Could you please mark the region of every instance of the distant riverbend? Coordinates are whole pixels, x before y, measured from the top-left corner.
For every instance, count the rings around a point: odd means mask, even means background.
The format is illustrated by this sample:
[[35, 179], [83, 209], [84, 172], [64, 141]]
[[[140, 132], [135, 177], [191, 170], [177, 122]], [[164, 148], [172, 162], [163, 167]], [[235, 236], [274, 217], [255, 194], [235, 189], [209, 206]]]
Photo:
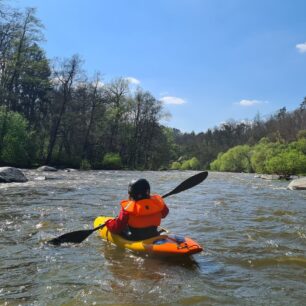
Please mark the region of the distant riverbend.
[[305, 305], [306, 280], [305, 276], [306, 262], [306, 191], [292, 191], [287, 189], [288, 181], [270, 181], [254, 178], [254, 174], [240, 174], [211, 172], [203, 183], [189, 190], [166, 199], [171, 212], [161, 225], [174, 233], [190, 236], [204, 246], [205, 251], [188, 261], [178, 261], [142, 256], [120, 249], [101, 240], [94, 234], [80, 245], [55, 247], [46, 245], [46, 241], [61, 234], [80, 229], [92, 228], [93, 219], [100, 214], [115, 216], [119, 209], [119, 201], [126, 197], [128, 182], [134, 178], [145, 177], [150, 181], [153, 192], [163, 194], [169, 192], [181, 182], [197, 172], [189, 171], [140, 172], [134, 171], [81, 171], [48, 173], [48, 180], [41, 179], [42, 173], [35, 170], [24, 170], [29, 182], [0, 184], [0, 230], [1, 234], [0, 271], [0, 305], [19, 305], [165, 305]]

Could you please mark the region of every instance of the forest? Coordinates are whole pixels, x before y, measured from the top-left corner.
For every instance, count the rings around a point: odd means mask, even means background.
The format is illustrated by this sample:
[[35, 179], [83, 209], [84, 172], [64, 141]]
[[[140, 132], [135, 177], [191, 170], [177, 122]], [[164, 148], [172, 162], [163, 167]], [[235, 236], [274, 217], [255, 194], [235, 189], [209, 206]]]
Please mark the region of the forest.
[[[20, 10], [7, 6], [0, 0], [0, 166], [35, 167], [42, 165], [51, 165], [61, 168], [70, 167], [84, 169], [143, 169], [158, 170], [168, 169], [187, 170], [211, 169], [221, 171], [282, 172], [271, 164], [281, 164], [283, 159], [297, 158], [294, 154], [300, 154], [302, 166], [297, 170], [289, 170], [293, 173], [306, 172], [304, 167], [305, 161], [306, 99], [300, 102], [300, 107], [290, 112], [284, 107], [264, 119], [258, 114], [251, 120], [240, 122], [230, 120], [218, 126], [199, 133], [183, 133], [179, 130], [160, 124], [169, 114], [164, 110], [163, 104], [148, 91], [139, 87], [135, 90], [131, 90], [129, 81], [120, 76], [109, 83], [105, 83], [100, 72], [90, 76], [83, 70], [84, 63], [80, 55], [75, 54], [68, 58], [49, 59], [41, 45], [43, 40], [43, 25], [36, 15], [35, 9], [31, 8]], [[228, 166], [230, 150], [237, 150], [246, 157], [247, 162], [239, 166]], [[260, 160], [260, 152], [267, 152], [266, 148], [275, 159], [258, 166], [254, 160]]]

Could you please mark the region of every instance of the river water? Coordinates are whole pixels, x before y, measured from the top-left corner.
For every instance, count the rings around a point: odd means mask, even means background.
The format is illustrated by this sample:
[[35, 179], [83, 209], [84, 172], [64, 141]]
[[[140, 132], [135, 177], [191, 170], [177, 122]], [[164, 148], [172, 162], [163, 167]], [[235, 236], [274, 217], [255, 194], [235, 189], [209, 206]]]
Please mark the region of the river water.
[[[0, 184], [0, 305], [306, 305], [306, 191], [287, 191], [287, 182], [261, 180], [249, 174], [209, 173], [207, 180], [192, 189], [170, 197], [166, 200], [171, 212], [161, 224], [173, 233], [191, 237], [205, 247], [204, 252], [195, 255], [189, 260], [179, 260], [141, 256], [109, 244], [101, 239], [94, 233], [84, 242], [76, 246], [68, 245], [57, 247], [46, 244], [47, 240], [71, 231], [92, 228], [93, 219], [100, 214], [115, 216], [119, 209], [119, 201], [126, 196], [127, 184], [132, 178], [145, 177], [150, 181], [153, 192], [163, 194], [170, 191], [195, 172], [155, 172], [103, 171], [40, 173], [33, 170], [25, 170], [29, 183]], [[44, 174], [48, 179], [42, 181]]]

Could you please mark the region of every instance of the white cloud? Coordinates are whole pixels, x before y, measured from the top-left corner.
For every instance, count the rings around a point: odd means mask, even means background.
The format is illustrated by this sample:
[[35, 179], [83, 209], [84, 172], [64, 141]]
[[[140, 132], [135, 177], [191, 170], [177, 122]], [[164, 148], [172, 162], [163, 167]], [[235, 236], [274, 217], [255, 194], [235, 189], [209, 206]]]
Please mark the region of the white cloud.
[[56, 76], [52, 78], [51, 81], [54, 85], [58, 85], [62, 84], [63, 80], [64, 81], [62, 76]]
[[258, 104], [266, 103], [267, 102], [257, 100], [243, 99], [239, 102], [235, 104], [237, 104], [241, 106], [245, 106], [243, 107], [247, 106], [245, 107], [252, 106]]
[[130, 83], [130, 84], [139, 85], [141, 82], [137, 79], [133, 77], [127, 77], [124, 79]]
[[296, 47], [300, 53], [305, 53], [306, 51], [306, 42], [299, 44], [296, 45]]
[[163, 103], [168, 104], [179, 105], [184, 104], [187, 102], [184, 99], [176, 97], [170, 96], [165, 96], [160, 99]]
[[93, 86], [97, 85], [97, 88], [100, 89], [104, 87], [105, 85], [102, 81], [98, 81], [98, 83], [97, 84], [93, 82], [92, 84]]

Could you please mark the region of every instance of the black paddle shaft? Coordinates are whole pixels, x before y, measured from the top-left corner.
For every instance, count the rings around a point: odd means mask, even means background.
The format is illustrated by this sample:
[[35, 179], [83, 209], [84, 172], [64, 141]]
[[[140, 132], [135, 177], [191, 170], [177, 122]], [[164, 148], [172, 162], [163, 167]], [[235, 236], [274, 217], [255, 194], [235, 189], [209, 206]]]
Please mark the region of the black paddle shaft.
[[191, 188], [199, 184], [207, 178], [208, 174], [207, 170], [203, 172], [201, 172], [189, 178], [184, 181], [174, 189], [170, 192], [162, 196], [164, 198], [165, 198], [171, 195], [176, 194]]
[[64, 234], [47, 242], [54, 245], [59, 245], [63, 243], [80, 243], [83, 241], [90, 235], [95, 231], [101, 229], [106, 225], [104, 224], [103, 224], [93, 229], [87, 230], [80, 230]]
[[[93, 229], [87, 230], [80, 230], [64, 234], [60, 236], [49, 241], [47, 242], [54, 245], [59, 245], [62, 243], [80, 243], [83, 241], [90, 235], [97, 230], [101, 229], [106, 225], [104, 224], [103, 224]], [[208, 171], [204, 171], [197, 174], [187, 179], [170, 192], [161, 197], [165, 198], [171, 195], [176, 194], [191, 188], [197, 185], [203, 181], [205, 180], [208, 175]]]

